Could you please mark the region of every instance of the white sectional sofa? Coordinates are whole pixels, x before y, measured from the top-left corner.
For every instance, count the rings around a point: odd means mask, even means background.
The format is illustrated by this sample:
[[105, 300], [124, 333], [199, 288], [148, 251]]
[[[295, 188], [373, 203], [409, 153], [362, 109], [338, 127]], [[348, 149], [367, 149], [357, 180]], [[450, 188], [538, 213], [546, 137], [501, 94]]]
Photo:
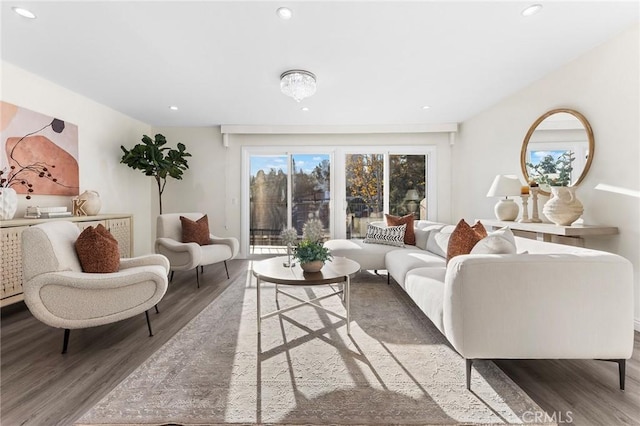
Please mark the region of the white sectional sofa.
[[358, 261], [363, 269], [385, 269], [466, 360], [466, 379], [469, 390], [472, 362], [478, 359], [599, 359], [618, 362], [620, 389], [624, 389], [625, 363], [632, 355], [634, 338], [633, 319], [633, 284], [631, 263], [623, 257], [605, 252], [515, 237], [517, 254], [473, 254], [456, 256], [447, 264], [442, 252], [433, 246], [431, 237], [427, 245], [425, 235], [438, 232], [445, 224], [417, 221], [415, 227], [429, 230], [418, 235], [416, 245], [402, 248], [379, 244], [365, 243], [361, 240], [330, 240], [325, 243], [334, 256], [342, 256]]

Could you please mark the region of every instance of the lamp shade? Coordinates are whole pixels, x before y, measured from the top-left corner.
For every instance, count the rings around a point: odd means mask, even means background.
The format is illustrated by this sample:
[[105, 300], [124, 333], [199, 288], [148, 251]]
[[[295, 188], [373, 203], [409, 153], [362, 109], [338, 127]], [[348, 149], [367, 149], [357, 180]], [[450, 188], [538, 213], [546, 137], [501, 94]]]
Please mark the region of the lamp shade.
[[420, 197], [417, 190], [413, 189], [409, 189], [411, 190], [408, 190], [405, 196], [405, 200], [410, 201], [416, 201], [420, 199]]
[[494, 180], [487, 194], [487, 197], [503, 197], [519, 195], [521, 194], [521, 189], [522, 185], [519, 178], [514, 175], [497, 175]]

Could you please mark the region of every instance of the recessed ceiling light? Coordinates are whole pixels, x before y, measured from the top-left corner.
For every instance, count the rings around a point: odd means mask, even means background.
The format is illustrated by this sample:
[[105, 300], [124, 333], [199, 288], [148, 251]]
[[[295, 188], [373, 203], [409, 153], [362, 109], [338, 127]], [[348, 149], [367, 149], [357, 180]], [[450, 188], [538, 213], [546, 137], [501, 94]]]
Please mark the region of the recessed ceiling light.
[[431, 107], [427, 105], [423, 106], [422, 107], [423, 110], [427, 110]]
[[17, 14], [23, 17], [30, 19], [35, 19], [36, 15], [32, 12], [26, 9], [19, 7], [13, 7], [12, 10]]
[[279, 7], [276, 12], [279, 17], [284, 20], [287, 20], [291, 18], [292, 16], [292, 10], [286, 7]]
[[309, 108], [307, 107], [302, 107], [301, 110], [305, 112], [309, 111]]
[[523, 10], [521, 13], [524, 16], [531, 16], [539, 12], [543, 7], [541, 4], [533, 4]]
[[179, 110], [178, 109], [178, 107], [176, 106], [170, 106], [169, 109], [175, 111]]

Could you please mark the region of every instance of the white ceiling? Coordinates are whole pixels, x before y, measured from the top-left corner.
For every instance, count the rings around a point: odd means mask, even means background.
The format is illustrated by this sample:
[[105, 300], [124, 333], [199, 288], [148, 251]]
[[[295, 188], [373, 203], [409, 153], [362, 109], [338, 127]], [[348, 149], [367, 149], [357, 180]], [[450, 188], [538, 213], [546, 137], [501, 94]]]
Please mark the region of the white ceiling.
[[[508, 1], [413, 1], [349, 2], [311, 1], [255, 2], [173, 1], [169, 2], [59, 1], [30, 2], [2, 0], [1, 21], [2, 59], [149, 124], [160, 126], [203, 126], [223, 124], [274, 125], [335, 125], [420, 124], [461, 122], [598, 45], [639, 21], [638, 1], [603, 1], [543, 2], [544, 9], [532, 17], [523, 17], [520, 12], [532, 2]], [[318, 92], [299, 104], [279, 92], [279, 76], [283, 71], [299, 67], [317, 74]], [[11, 6], [25, 6], [39, 17], [30, 21], [11, 12]], [[293, 10], [293, 19], [284, 22], [274, 11], [284, 4]], [[179, 111], [169, 111], [169, 105], [178, 105]]]

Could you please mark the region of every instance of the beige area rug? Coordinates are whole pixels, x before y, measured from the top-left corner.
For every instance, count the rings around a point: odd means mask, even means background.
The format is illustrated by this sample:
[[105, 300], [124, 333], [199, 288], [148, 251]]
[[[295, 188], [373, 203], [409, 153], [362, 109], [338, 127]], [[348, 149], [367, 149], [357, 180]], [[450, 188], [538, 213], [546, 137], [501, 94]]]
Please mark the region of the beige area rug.
[[[474, 362], [472, 393], [465, 389], [465, 362], [398, 286], [386, 284], [386, 278], [362, 271], [353, 279], [351, 336], [347, 335], [345, 321], [316, 308], [307, 306], [263, 320], [261, 342], [257, 339], [255, 278], [239, 279], [152, 356], [79, 420], [77, 424], [189, 424], [267, 423], [278, 424], [517, 424], [532, 418], [531, 413], [543, 411], [528, 396], [490, 361]], [[263, 314], [276, 308], [273, 284], [263, 284]], [[328, 287], [298, 288], [291, 290], [305, 296], [325, 294]], [[320, 303], [345, 315], [340, 297], [330, 297]], [[280, 295], [280, 307], [297, 303]]]

